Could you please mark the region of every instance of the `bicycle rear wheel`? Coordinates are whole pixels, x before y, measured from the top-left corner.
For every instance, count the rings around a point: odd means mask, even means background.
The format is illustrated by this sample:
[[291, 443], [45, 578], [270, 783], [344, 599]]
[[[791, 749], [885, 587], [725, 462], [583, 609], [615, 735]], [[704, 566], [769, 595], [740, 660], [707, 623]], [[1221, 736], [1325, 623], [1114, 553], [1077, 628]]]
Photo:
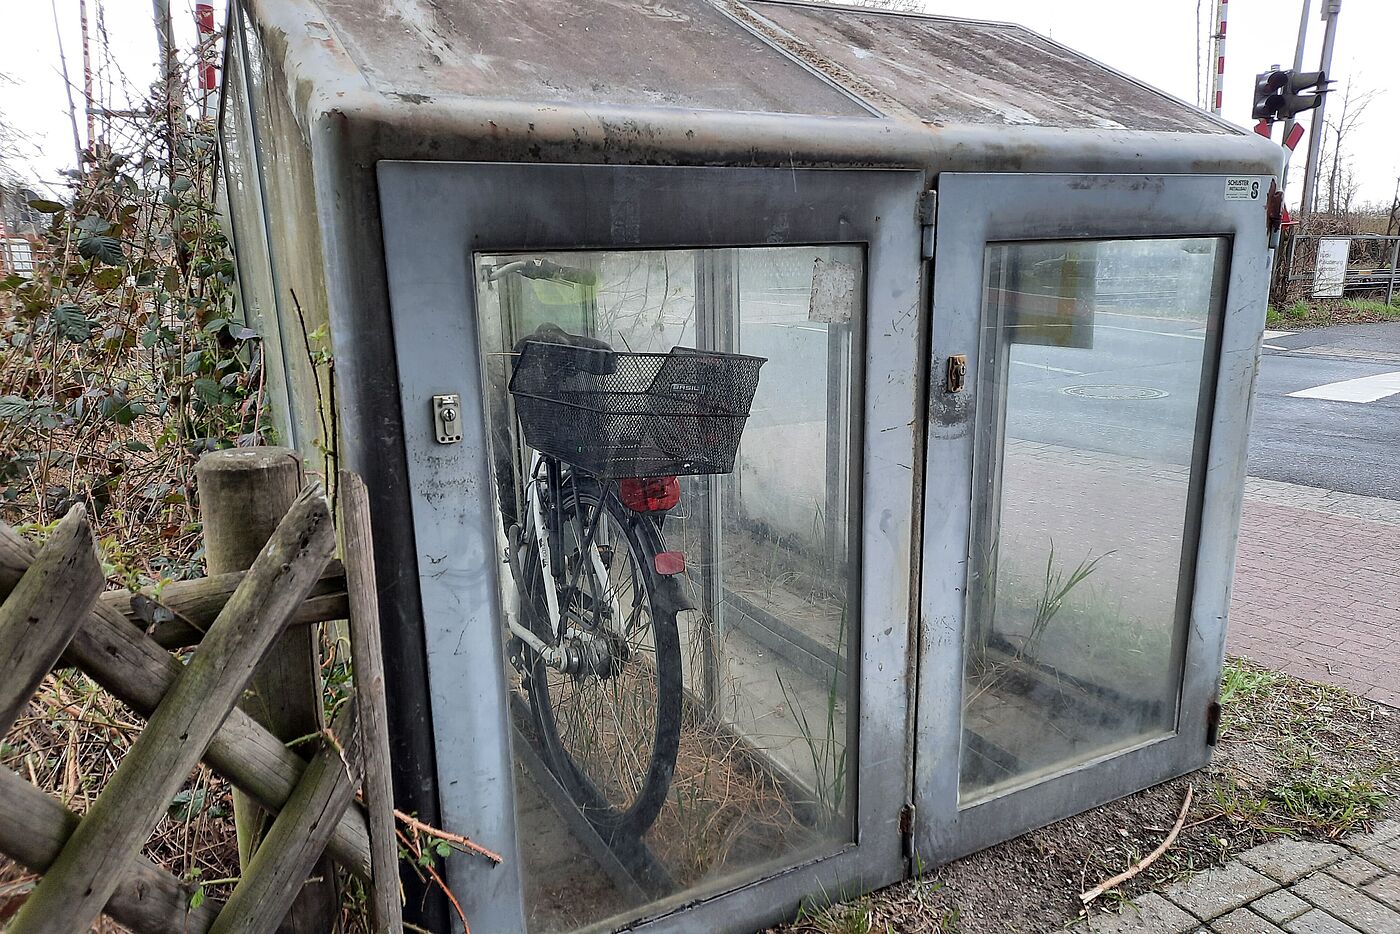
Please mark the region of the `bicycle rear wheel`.
[[536, 729], [552, 772], [605, 840], [620, 835], [641, 836], [656, 819], [669, 791], [678, 751], [682, 700], [681, 661], [675, 611], [657, 599], [659, 588], [653, 559], [662, 549], [658, 530], [650, 520], [631, 513], [594, 481], [576, 477], [561, 484], [559, 510], [563, 532], [564, 586], [558, 596], [566, 632], [558, 637], [546, 610], [538, 541], [529, 543], [523, 563], [533, 632], [550, 645], [561, 646], [585, 661], [573, 674], [549, 668], [538, 656], [528, 652], [527, 683]]

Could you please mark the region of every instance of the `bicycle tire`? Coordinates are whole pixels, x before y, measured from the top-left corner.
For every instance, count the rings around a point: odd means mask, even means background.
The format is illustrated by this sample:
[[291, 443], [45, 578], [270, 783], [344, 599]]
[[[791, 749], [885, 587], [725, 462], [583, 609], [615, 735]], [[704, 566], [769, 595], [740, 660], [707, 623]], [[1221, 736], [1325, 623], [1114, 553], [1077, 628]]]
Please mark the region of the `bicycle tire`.
[[[539, 656], [527, 652], [526, 683], [535, 727], [549, 768], [595, 829], [607, 840], [623, 837], [640, 838], [658, 817], [669, 792], [678, 753], [683, 691], [679, 639], [675, 609], [657, 598], [660, 587], [653, 560], [663, 548], [659, 531], [651, 520], [630, 512], [596, 481], [576, 476], [560, 485], [561, 513], [566, 529], [582, 505], [587, 516], [600, 507], [625, 538], [630, 562], [644, 591], [654, 652], [655, 701], [649, 760], [643, 780], [630, 801], [619, 802], [617, 793], [610, 794], [596, 767], [592, 768], [561, 734], [555, 696], [568, 676], [548, 668]], [[521, 563], [527, 584], [535, 584], [524, 597], [532, 606], [528, 626], [549, 645], [558, 642], [548, 617], [543, 591], [538, 541], [531, 540]], [[591, 673], [577, 680], [604, 680]], [[561, 595], [561, 601], [574, 599], [574, 595]]]

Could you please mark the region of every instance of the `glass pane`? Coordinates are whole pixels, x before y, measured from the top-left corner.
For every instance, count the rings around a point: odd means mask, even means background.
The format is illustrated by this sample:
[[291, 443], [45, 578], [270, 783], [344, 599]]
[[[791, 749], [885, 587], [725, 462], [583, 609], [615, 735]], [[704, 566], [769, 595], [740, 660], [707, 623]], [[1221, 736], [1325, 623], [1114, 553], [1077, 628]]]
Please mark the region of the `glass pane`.
[[991, 244], [986, 249], [983, 330], [978, 382], [974, 518], [966, 641], [960, 798], [964, 805], [1059, 772], [1070, 766], [1174, 731], [1196, 543], [1193, 525], [1207, 439], [1214, 329], [1221, 298], [1228, 242], [1220, 238]]
[[518, 627], [507, 635], [517, 771], [517, 810], [532, 931], [565, 931], [734, 885], [853, 840], [849, 647], [856, 641], [856, 587], [848, 558], [858, 534], [851, 467], [853, 341], [863, 318], [864, 250], [857, 246], [479, 255], [475, 267], [502, 552], [515, 555], [500, 581], [507, 615]]

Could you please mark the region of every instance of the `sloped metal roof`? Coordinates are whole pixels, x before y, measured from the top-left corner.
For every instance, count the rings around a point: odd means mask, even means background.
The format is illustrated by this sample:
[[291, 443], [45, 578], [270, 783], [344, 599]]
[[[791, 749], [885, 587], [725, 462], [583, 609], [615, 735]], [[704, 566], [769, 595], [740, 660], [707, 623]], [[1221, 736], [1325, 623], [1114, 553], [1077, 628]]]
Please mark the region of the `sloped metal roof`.
[[871, 112], [839, 87], [812, 74], [705, 0], [346, 0], [317, 0], [352, 58], [375, 89], [392, 96], [434, 98], [461, 96], [549, 103], [633, 105], [837, 116], [864, 116]]
[[823, 56], [867, 88], [866, 95], [903, 107], [925, 121], [940, 125], [967, 124], [1031, 125], [1218, 133], [1231, 131], [1196, 108], [1127, 77], [1023, 27], [1007, 24], [758, 0], [745, 5], [780, 31], [775, 41], [795, 41]]
[[854, 118], [896, 117], [940, 126], [989, 125], [1227, 133], [1240, 132], [1181, 102], [1018, 26], [765, 0], [572, 0], [314, 0], [326, 15], [326, 26], [375, 92], [414, 103], [447, 98], [803, 115]]

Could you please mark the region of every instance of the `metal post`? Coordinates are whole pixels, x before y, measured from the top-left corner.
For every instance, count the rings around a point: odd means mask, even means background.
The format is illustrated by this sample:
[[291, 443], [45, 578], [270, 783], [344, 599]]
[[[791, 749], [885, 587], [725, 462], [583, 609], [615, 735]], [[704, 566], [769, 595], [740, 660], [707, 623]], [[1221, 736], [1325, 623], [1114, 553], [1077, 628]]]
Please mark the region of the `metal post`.
[[89, 35], [89, 24], [86, 0], [79, 0], [78, 6], [81, 25], [83, 76], [87, 138], [86, 139], [87, 146], [95, 153], [95, 107]]
[[[1302, 71], [1308, 25], [1311, 8], [1311, 0], [1302, 0], [1302, 6], [1298, 34], [1292, 68], [1294, 73]], [[1282, 140], [1287, 141], [1290, 133], [1297, 122], [1296, 117], [1290, 116], [1285, 121], [1283, 129]], [[1288, 178], [1292, 155], [1290, 150], [1289, 158], [1284, 167], [1280, 187], [1286, 192]]]
[[203, 2], [195, 4], [195, 15], [198, 40], [199, 77], [198, 84], [200, 99], [201, 115], [206, 119], [214, 119], [217, 115], [217, 60], [215, 44], [214, 11], [211, 3]]
[[1223, 99], [1223, 82], [1226, 42], [1226, 31], [1228, 11], [1228, 0], [1218, 0], [1217, 7], [1217, 28], [1213, 37], [1215, 46], [1215, 73], [1212, 100], [1212, 112], [1217, 115], [1221, 115]]
[[[1312, 134], [1309, 144], [1300, 209], [1301, 214], [1312, 213], [1321, 142], [1325, 125], [1326, 94], [1315, 110], [1311, 125]], [[1331, 64], [1341, 0], [1326, 0], [1322, 15], [1327, 21], [1319, 69], [1331, 79]]]
[[1387, 291], [1386, 303], [1388, 305], [1392, 304], [1395, 289], [1397, 270], [1397, 263], [1400, 263], [1400, 238], [1397, 238], [1393, 244], [1390, 266], [1390, 273]]

